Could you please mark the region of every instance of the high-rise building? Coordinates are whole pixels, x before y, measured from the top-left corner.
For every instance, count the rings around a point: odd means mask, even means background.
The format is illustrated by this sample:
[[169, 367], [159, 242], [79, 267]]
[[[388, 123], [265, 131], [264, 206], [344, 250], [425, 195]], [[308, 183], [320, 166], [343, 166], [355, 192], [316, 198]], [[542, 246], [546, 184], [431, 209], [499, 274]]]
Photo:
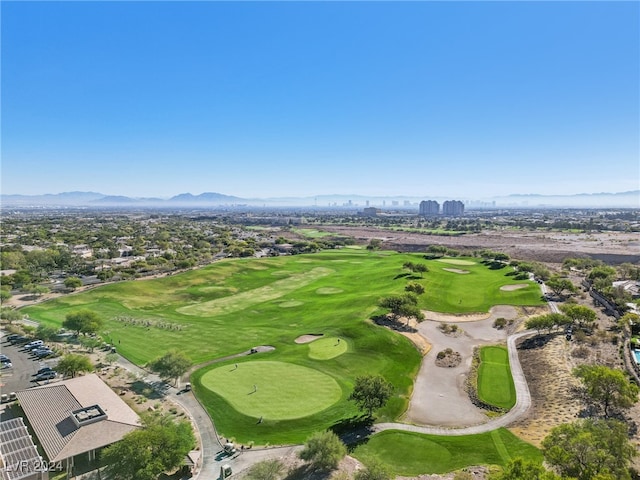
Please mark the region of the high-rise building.
[[421, 201], [419, 207], [419, 216], [431, 216], [438, 215], [440, 206], [438, 202], [431, 200]]
[[464, 214], [464, 202], [455, 200], [450, 200], [443, 203], [443, 209], [442, 214], [448, 216], [459, 216]]

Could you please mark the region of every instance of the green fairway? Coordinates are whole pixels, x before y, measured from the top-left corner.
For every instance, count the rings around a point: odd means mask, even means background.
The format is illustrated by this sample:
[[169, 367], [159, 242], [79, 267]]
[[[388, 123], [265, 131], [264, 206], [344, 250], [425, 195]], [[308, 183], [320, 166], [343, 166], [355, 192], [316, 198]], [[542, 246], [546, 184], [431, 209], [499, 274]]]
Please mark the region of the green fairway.
[[252, 361], [234, 365], [227, 365], [208, 371], [201, 379], [202, 386], [223, 397], [234, 409], [245, 415], [266, 420], [279, 420], [300, 418], [316, 413], [329, 407], [340, 399], [342, 393], [340, 387], [332, 377], [313, 369], [289, 363], [266, 361]]
[[[300, 274], [294, 274], [282, 279], [260, 287], [198, 304], [177, 308], [176, 312], [188, 315], [205, 315], [210, 316], [228, 314], [243, 310], [251, 306], [278, 299], [289, 293], [293, 292], [310, 284], [323, 277], [330, 275], [334, 270], [321, 267], [320, 266]], [[208, 293], [207, 287], [200, 290]]]
[[507, 430], [502, 428], [488, 433], [462, 436], [438, 436], [390, 430], [374, 435], [368, 442], [361, 445], [354, 451], [353, 456], [365, 463], [376, 459], [387, 465], [394, 475], [413, 476], [424, 474], [439, 474], [449, 472], [473, 465], [506, 465], [510, 460], [519, 457], [542, 463], [542, 454], [533, 446], [520, 440]]
[[347, 342], [336, 337], [328, 337], [313, 341], [309, 345], [309, 357], [318, 360], [328, 360], [340, 356], [348, 350]]
[[505, 347], [497, 346], [488, 346], [480, 348], [480, 357], [481, 361], [478, 371], [478, 396], [485, 403], [506, 409], [510, 409], [515, 405], [516, 399], [515, 388], [509, 364], [508, 352]]
[[[103, 340], [116, 345], [119, 353], [141, 366], [172, 348], [178, 348], [196, 364], [245, 351], [257, 345], [272, 345], [276, 350], [260, 355], [260, 359], [298, 365], [320, 372], [335, 381], [340, 388], [340, 398], [323, 411], [299, 418], [265, 420], [256, 431], [254, 415], [267, 415], [232, 404], [234, 400], [201, 379], [213, 366], [195, 372], [192, 379], [194, 390], [214, 419], [221, 434], [259, 443], [301, 442], [312, 432], [330, 427], [341, 419], [357, 414], [356, 406], [347, 400], [356, 376], [366, 374], [381, 375], [394, 385], [395, 395], [378, 414], [381, 420], [394, 420], [405, 411], [421, 358], [419, 353], [407, 338], [374, 324], [369, 318], [384, 312], [376, 305], [382, 296], [402, 293], [410, 280], [423, 284], [427, 292], [419, 300], [421, 308], [452, 313], [485, 312], [495, 304], [541, 305], [539, 286], [531, 281], [526, 288], [509, 292], [501, 291], [500, 286], [515, 283], [509, 275], [511, 268], [492, 270], [473, 259], [467, 259], [466, 276], [441, 270], [444, 263], [423, 259], [423, 255], [350, 248], [304, 255], [223, 260], [201, 269], [157, 279], [115, 283], [22, 309], [23, 313], [47, 326], [59, 328], [67, 314], [86, 308], [95, 311], [104, 321]], [[423, 277], [407, 276], [401, 265], [408, 261], [425, 263], [431, 269]], [[310, 332], [324, 334], [324, 338], [308, 345], [295, 344], [295, 338]]]

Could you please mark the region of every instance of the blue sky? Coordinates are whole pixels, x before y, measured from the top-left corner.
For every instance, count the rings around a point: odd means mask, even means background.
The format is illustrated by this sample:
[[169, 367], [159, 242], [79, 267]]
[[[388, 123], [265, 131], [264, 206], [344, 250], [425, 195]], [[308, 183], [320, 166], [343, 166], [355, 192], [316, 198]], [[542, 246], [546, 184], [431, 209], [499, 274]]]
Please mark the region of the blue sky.
[[565, 194], [638, 190], [640, 182], [640, 4], [636, 2], [192, 2], [2, 2], [2, 193], [37, 194], [79, 190], [118, 195], [167, 197], [184, 192], [212, 191], [246, 197], [304, 196], [335, 193], [373, 195], [451, 196], [476, 198], [515, 193]]

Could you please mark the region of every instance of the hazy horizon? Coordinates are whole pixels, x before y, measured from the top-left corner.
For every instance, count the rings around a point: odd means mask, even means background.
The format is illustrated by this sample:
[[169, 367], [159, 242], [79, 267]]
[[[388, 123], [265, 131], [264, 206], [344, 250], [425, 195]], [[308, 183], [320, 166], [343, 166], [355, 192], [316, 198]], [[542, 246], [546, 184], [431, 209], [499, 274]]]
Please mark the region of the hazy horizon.
[[332, 195], [489, 198], [514, 194], [568, 195], [638, 190], [640, 183], [640, 3], [631, 2], [2, 2], [2, 193], [29, 195], [81, 191], [136, 197], [168, 197], [182, 193], [217, 192], [244, 198], [305, 197]]

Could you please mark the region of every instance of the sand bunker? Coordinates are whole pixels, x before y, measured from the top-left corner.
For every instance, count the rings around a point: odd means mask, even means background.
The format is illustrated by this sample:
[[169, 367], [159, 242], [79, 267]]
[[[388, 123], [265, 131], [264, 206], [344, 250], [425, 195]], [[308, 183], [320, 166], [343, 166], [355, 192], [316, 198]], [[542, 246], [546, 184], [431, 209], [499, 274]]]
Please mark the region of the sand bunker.
[[303, 305], [303, 301], [292, 300], [288, 300], [290, 301], [285, 301], [278, 304], [279, 307], [284, 308], [291, 308]]
[[343, 292], [343, 290], [339, 288], [331, 287], [321, 287], [316, 290], [316, 294], [327, 295], [341, 293]]
[[498, 305], [493, 307], [492, 307], [488, 313], [458, 314], [450, 314], [425, 310], [423, 312], [427, 320], [432, 320], [442, 322], [471, 322], [483, 320], [490, 318], [497, 318], [502, 317], [508, 319], [517, 319], [518, 313], [515, 307], [507, 305]]
[[474, 265], [477, 263], [472, 261], [453, 258], [440, 258], [436, 260], [439, 262], [446, 263], [456, 265]]
[[500, 290], [505, 291], [513, 291], [524, 288], [528, 287], [528, 284], [514, 284], [510, 285], [505, 285], [501, 287], [500, 286]]
[[302, 335], [298, 337], [295, 339], [295, 343], [299, 344], [303, 344], [312, 342], [317, 339], [322, 337], [325, 334], [305, 334], [307, 335]]
[[443, 268], [443, 270], [459, 274], [467, 274], [471, 272], [464, 270], [452, 268]]

